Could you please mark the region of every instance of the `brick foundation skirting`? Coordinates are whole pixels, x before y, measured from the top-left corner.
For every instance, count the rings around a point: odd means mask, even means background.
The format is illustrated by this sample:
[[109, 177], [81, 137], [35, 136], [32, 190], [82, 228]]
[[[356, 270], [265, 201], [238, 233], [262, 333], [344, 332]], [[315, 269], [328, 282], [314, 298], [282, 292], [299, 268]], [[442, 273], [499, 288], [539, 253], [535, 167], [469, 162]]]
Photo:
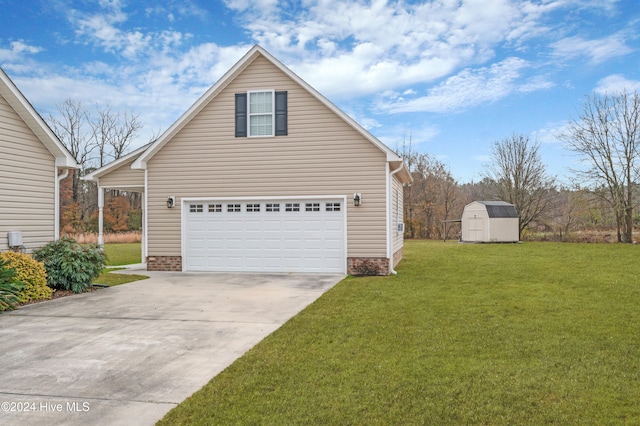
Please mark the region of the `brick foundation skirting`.
[[369, 258], [367, 257], [363, 258], [349, 257], [347, 260], [347, 273], [353, 275], [389, 275], [390, 271], [388, 258]]
[[173, 271], [182, 272], [182, 260], [181, 256], [147, 256], [147, 271]]

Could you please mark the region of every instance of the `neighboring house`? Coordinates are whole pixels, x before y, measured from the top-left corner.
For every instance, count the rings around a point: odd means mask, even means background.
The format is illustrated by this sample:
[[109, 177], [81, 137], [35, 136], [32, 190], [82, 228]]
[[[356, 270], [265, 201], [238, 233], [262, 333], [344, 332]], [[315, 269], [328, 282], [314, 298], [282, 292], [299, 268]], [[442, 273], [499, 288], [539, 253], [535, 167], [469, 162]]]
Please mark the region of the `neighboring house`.
[[142, 148], [88, 175], [99, 187], [99, 206], [103, 206], [103, 194], [105, 189], [125, 189], [144, 192], [143, 254], [149, 270], [355, 273], [377, 268], [380, 274], [390, 274], [402, 257], [403, 239], [403, 185], [412, 182], [401, 158], [262, 48], [256, 45], [150, 146]]
[[466, 205], [463, 211], [462, 218], [462, 242], [519, 242], [519, 220], [517, 211], [514, 205], [503, 201], [475, 201]]
[[0, 68], [0, 252], [14, 247], [29, 252], [59, 237], [60, 181], [67, 176], [69, 169], [78, 167], [75, 160], [32, 106], [5, 73]]

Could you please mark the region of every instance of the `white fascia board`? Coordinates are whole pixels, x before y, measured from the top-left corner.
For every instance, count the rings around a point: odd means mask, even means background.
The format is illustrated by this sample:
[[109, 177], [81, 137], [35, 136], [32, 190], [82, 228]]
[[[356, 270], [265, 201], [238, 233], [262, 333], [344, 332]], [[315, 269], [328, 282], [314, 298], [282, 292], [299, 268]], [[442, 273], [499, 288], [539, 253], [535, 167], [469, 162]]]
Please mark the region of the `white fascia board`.
[[387, 161], [403, 161], [400, 157], [364, 128], [296, 74], [259, 45], [255, 45], [228, 71], [187, 110], [181, 117], [162, 134], [151, 148], [137, 159], [132, 165], [132, 169], [146, 169], [146, 162], [154, 155], [181, 129], [210, 102], [214, 99], [217, 94], [232, 81], [235, 76], [254, 60], [257, 54], [262, 55], [285, 74], [302, 87], [374, 145], [386, 155]]
[[89, 173], [80, 179], [90, 181], [95, 181], [97, 182], [100, 177], [105, 175], [113, 170], [118, 168], [123, 163], [129, 161], [133, 157], [137, 156], [141, 154], [151, 146], [147, 144], [120, 158], [104, 166]]

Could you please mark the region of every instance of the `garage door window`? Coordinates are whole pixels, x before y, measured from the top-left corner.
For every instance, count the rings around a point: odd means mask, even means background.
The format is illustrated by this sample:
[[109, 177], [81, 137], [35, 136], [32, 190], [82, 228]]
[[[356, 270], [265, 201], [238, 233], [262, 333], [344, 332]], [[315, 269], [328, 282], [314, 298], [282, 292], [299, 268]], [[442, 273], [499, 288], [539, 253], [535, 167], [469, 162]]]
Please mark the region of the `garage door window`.
[[300, 204], [298, 203], [287, 203], [285, 207], [285, 211], [288, 212], [299, 212], [300, 210]]
[[246, 211], [249, 212], [260, 212], [260, 204], [247, 204], [246, 207]]
[[209, 204], [208, 207], [208, 212], [211, 213], [218, 213], [222, 212], [222, 205], [220, 204]]
[[241, 212], [241, 204], [228, 204], [227, 207], [227, 212]]
[[279, 212], [280, 210], [280, 204], [278, 203], [267, 203], [266, 206], [266, 212]]
[[306, 203], [305, 208], [306, 211], [309, 212], [316, 212], [320, 211], [320, 203]]
[[326, 203], [326, 211], [328, 212], [332, 212], [336, 211], [336, 212], [341, 210], [341, 203]]
[[202, 213], [203, 211], [203, 205], [201, 204], [190, 204], [190, 212], [193, 213]]

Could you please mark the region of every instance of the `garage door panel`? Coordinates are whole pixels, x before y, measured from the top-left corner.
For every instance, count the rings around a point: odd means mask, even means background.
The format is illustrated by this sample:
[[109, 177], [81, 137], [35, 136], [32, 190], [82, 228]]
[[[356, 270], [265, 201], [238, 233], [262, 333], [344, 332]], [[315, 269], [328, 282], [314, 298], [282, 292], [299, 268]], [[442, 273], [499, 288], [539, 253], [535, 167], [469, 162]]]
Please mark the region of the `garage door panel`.
[[[199, 271], [305, 272], [326, 272], [343, 273], [345, 265], [344, 217], [341, 200], [283, 200], [274, 201], [221, 201], [199, 202], [186, 206], [186, 231], [185, 240], [186, 270]], [[334, 203], [341, 208], [334, 212]], [[202, 203], [203, 209], [197, 208]]]

